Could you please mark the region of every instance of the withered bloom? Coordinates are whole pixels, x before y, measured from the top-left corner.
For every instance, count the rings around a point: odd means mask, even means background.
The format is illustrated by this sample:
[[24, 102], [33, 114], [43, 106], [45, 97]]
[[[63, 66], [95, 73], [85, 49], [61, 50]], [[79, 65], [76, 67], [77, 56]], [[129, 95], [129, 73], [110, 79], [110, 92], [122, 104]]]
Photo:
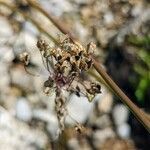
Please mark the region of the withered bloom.
[[42, 56], [43, 60], [45, 66], [49, 72], [49, 76], [47, 80], [44, 83], [45, 93], [48, 94], [48, 92], [53, 88], [56, 94], [55, 103], [55, 109], [59, 123], [60, 129], [61, 131], [64, 130], [65, 118], [67, 114], [66, 102], [67, 98], [64, 96], [63, 91], [66, 91], [70, 93], [74, 93], [78, 96], [82, 95], [87, 97], [89, 101], [93, 101], [92, 100], [95, 96], [95, 94], [101, 93], [101, 88], [99, 84], [88, 81], [83, 82], [82, 78], [83, 83], [79, 82], [80, 78], [80, 74], [83, 73], [92, 67], [93, 61], [91, 57], [96, 47], [94, 43], [92, 43], [88, 44], [87, 48], [86, 48], [79, 43], [75, 41], [73, 41], [68, 37], [67, 37], [61, 41], [60, 40], [60, 44], [54, 47], [50, 47], [48, 43], [47, 44], [44, 40], [40, 40], [37, 42], [37, 46]]
[[22, 53], [21, 53], [19, 57], [20, 57], [20, 61], [23, 62], [24, 65], [28, 65], [30, 60], [30, 55], [26, 52]]

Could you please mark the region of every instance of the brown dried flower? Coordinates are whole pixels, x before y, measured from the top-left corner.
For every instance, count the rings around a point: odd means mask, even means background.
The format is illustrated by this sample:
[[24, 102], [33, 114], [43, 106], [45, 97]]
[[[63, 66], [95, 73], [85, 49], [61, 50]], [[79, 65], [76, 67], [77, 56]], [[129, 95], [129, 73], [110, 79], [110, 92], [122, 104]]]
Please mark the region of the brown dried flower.
[[[61, 39], [60, 44], [54, 47], [50, 47], [49, 44], [44, 41], [45, 40], [40, 40], [37, 42], [37, 46], [42, 56], [43, 60], [45, 66], [49, 72], [49, 76], [47, 80], [44, 83], [45, 93], [48, 94], [51, 89], [55, 89], [54, 90], [56, 94], [55, 103], [55, 110], [57, 114], [57, 117], [59, 122], [60, 130], [63, 131], [64, 129], [65, 120], [67, 113], [66, 103], [67, 99], [63, 94], [63, 90], [68, 91], [71, 95], [71, 93], [75, 93], [78, 97], [82, 95], [87, 97], [89, 101], [92, 101], [96, 94], [101, 93], [101, 88], [99, 84], [88, 81], [83, 81], [83, 83], [79, 82], [80, 80], [80, 74], [86, 71], [92, 67], [93, 61], [91, 57], [91, 54], [93, 54], [96, 47], [96, 45], [92, 42], [88, 44], [87, 48], [86, 48], [79, 43], [75, 41], [73, 41], [67, 36], [62, 40]], [[77, 125], [78, 129], [77, 129], [80, 133], [80, 129]]]
[[30, 59], [30, 55], [26, 52], [22, 53], [21, 53], [19, 57], [21, 62], [23, 62], [23, 64], [27, 66], [29, 63]]

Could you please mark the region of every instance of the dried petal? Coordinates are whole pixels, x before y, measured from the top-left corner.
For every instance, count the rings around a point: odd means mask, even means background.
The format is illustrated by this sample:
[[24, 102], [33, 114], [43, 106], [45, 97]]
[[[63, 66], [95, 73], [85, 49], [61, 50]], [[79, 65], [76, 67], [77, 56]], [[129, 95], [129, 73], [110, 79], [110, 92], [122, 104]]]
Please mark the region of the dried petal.
[[49, 77], [49, 79], [44, 82], [44, 87], [53, 87], [54, 83], [54, 80], [53, 79]]

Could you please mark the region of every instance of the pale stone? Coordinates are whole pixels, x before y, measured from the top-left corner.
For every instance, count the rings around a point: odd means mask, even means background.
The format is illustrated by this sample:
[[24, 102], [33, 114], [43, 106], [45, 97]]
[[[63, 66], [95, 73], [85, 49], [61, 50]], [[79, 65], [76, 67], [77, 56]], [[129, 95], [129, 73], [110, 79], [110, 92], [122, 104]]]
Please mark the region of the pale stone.
[[120, 125], [126, 122], [128, 118], [129, 112], [127, 108], [125, 108], [127, 107], [122, 104], [117, 104], [113, 109], [112, 114], [113, 112], [113, 117], [116, 125]]
[[130, 138], [131, 128], [127, 123], [123, 123], [125, 124], [120, 125], [117, 127], [117, 131], [118, 135], [122, 138], [129, 138], [129, 136]]
[[16, 117], [20, 120], [27, 122], [31, 120], [32, 116], [32, 111], [30, 105], [27, 100], [28, 99], [26, 99], [22, 97], [20, 98], [19, 98], [16, 104]]

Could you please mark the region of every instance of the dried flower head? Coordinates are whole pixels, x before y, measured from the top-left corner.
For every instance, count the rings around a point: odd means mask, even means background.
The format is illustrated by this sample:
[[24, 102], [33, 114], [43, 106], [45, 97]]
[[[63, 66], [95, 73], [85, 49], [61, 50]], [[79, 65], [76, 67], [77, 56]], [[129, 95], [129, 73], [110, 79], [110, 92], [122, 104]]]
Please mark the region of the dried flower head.
[[24, 52], [20, 54], [19, 57], [20, 61], [23, 63], [25, 71], [29, 74], [33, 76], [40, 76], [36, 74], [31, 72], [32, 71], [27, 70], [29, 69], [27, 68], [30, 62], [30, 56], [28, 52]]
[[30, 55], [26, 52], [22, 53], [21, 53], [19, 57], [21, 62], [23, 62], [24, 65], [28, 65], [30, 60]]
[[[49, 71], [49, 75], [48, 79], [44, 82], [45, 93], [48, 94], [51, 89], [55, 89], [54, 90], [56, 94], [55, 103], [55, 109], [59, 123], [59, 124], [61, 131], [64, 130], [65, 119], [67, 114], [67, 110], [66, 105], [67, 98], [63, 95], [63, 90], [64, 90], [70, 93], [74, 93], [78, 96], [82, 95], [87, 97], [89, 101], [92, 101], [96, 94], [101, 93], [101, 87], [98, 83], [94, 83], [89, 81], [83, 81], [81, 84], [80, 79], [80, 75], [92, 67], [93, 61], [91, 57], [91, 54], [93, 54], [96, 47], [96, 45], [92, 42], [88, 44], [86, 48], [79, 43], [66, 36], [63, 40], [60, 41], [60, 44], [54, 47], [50, 47], [48, 43], [43, 40], [39, 40], [37, 43], [37, 46], [42, 56], [43, 61], [44, 65], [47, 69]], [[80, 130], [79, 126], [77, 126], [78, 128], [78, 132]]]

